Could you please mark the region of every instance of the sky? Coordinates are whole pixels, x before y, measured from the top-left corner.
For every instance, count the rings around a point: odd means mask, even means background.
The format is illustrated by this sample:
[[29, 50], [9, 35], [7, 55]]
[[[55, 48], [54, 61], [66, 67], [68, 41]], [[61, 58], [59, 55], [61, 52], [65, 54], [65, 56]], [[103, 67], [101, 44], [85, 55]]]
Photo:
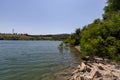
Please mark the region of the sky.
[[11, 33], [13, 28], [15, 32], [15, 33], [19, 33], [38, 34], [57, 34], [66, 33], [70, 33], [74, 32], [76, 28], [81, 28], [86, 25], [90, 24], [94, 19], [98, 18], [102, 18], [102, 14], [104, 13], [103, 7], [104, 8], [106, 4], [106, 0], [0, 0], [0, 33]]

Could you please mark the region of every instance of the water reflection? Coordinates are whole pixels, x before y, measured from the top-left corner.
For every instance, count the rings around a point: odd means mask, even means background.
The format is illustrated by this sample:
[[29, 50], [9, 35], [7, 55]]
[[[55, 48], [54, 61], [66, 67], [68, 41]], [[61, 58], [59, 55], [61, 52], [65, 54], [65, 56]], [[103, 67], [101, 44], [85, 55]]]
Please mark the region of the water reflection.
[[70, 52], [70, 48], [68, 46], [64, 45], [63, 46], [59, 46], [58, 49], [60, 53], [66, 53]]
[[[60, 41], [3, 41], [1, 45], [0, 43], [0, 80], [58, 80], [58, 79], [54, 79], [58, 73], [63, 71], [64, 70], [68, 69], [69, 66], [75, 62], [76, 62], [75, 58], [79, 56], [75, 55], [77, 53], [71, 52], [70, 46], [66, 46], [58, 47], [58, 46], [60, 43]], [[59, 79], [61, 80], [63, 80], [64, 79]], [[46, 78], [48, 79], [43, 79]], [[52, 44], [52, 48], [51, 46]], [[69, 69], [68, 71], [70, 71]]]
[[[60, 56], [62, 60], [66, 61], [68, 59], [73, 59], [68, 61], [73, 61], [71, 62], [73, 65], [77, 63], [78, 65], [81, 61], [80, 52], [78, 51], [73, 47], [68, 46], [64, 45], [65, 46], [59, 46], [58, 49], [60, 54], [61, 52]], [[73, 58], [68, 58], [71, 57]]]
[[59, 46], [58, 48], [59, 52], [63, 54], [64, 50], [64, 47], [63, 46]]
[[73, 47], [70, 47], [70, 51], [72, 55], [72, 58], [73, 56], [76, 61], [77, 62], [81, 62], [82, 61], [81, 57], [80, 52]]

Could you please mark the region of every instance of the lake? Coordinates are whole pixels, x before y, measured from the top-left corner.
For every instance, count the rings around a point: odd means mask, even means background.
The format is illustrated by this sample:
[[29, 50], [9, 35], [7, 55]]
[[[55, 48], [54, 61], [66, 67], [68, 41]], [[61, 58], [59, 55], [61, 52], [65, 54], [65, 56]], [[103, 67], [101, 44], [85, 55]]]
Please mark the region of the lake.
[[56, 74], [67, 69], [68, 66], [73, 65], [77, 62], [79, 62], [79, 56], [75, 55], [73, 51], [68, 47], [60, 48], [58, 48], [61, 41], [6, 41], [2, 40], [4, 41], [0, 41], [0, 80], [56, 80], [55, 78]]

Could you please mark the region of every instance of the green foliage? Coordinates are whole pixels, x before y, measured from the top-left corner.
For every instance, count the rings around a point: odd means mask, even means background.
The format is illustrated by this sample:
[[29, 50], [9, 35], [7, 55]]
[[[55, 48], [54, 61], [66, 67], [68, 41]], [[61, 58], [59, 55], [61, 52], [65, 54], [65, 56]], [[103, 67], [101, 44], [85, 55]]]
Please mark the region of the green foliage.
[[32, 39], [32, 37], [24, 35], [25, 34], [0, 34], [0, 40], [27, 40]]
[[107, 5], [104, 9], [106, 13], [112, 12], [116, 12], [117, 10], [117, 13], [120, 9], [120, 0], [109, 0], [107, 1], [108, 5], [108, 7]]
[[65, 39], [64, 42], [64, 43], [68, 43], [72, 46], [76, 45], [75, 44], [75, 39], [73, 39], [67, 38], [69, 39]]
[[59, 34], [55, 35], [52, 35], [52, 39], [55, 40], [63, 40], [69, 37], [71, 35], [67, 34]]
[[69, 38], [68, 38], [65, 40], [63, 41], [66, 43], [70, 43], [70, 45], [75, 46], [75, 45], [79, 45], [80, 43], [81, 33], [81, 29], [79, 28], [77, 29], [76, 29], [75, 33], [72, 33]]
[[120, 56], [120, 45], [119, 47], [120, 43], [120, 16], [114, 14], [113, 17], [112, 15], [110, 20], [104, 21], [100, 24], [99, 24], [95, 22], [91, 24], [89, 24], [86, 30], [82, 31], [82, 35], [81, 39], [80, 43], [81, 41], [80, 47], [81, 45], [82, 54], [84, 54], [94, 56], [94, 55], [102, 57], [106, 57], [115, 60], [113, 59], [117, 59], [116, 56], [117, 58], [119, 54]]
[[64, 44], [62, 41], [59, 45], [59, 47], [62, 47]]
[[[71, 38], [66, 41], [71, 42], [72, 42], [72, 44], [76, 45], [76, 41], [78, 45], [79, 43], [81, 47], [81, 55], [84, 56], [89, 55], [92, 59], [92, 57], [97, 56], [104, 58], [108, 58], [113, 60], [116, 61], [120, 61], [120, 0], [108, 0], [108, 5], [103, 9], [105, 10], [105, 14], [103, 16], [103, 20], [99, 19], [95, 19], [92, 23], [88, 25], [83, 27], [83, 29], [79, 31], [79, 30], [76, 29], [75, 33], [71, 34]], [[70, 41], [71, 40], [73, 41]]]
[[108, 5], [104, 8], [105, 14], [103, 16], [104, 20], [108, 19], [107, 20], [111, 19], [112, 14], [119, 14], [120, 16], [120, 0], [107, 0]]

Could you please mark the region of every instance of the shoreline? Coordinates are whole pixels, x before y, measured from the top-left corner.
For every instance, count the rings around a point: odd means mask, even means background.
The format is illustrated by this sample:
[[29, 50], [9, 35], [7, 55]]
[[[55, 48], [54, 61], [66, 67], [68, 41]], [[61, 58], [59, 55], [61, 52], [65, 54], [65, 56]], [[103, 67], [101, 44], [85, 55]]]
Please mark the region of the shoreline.
[[85, 62], [87, 61], [80, 62], [82, 63], [75, 66], [69, 67], [69, 69], [67, 69], [71, 71], [68, 71], [67, 71], [61, 74], [59, 74], [63, 77], [62, 80], [120, 80], [120, 65], [113, 63], [107, 63], [109, 62], [106, 58], [106, 62], [102, 62], [104, 61], [100, 58], [96, 58], [95, 61], [91, 61]]
[[80, 47], [81, 46], [74, 46], [75, 49], [79, 52], [81, 52]]
[[[71, 71], [67, 72], [66, 72], [62, 74], [60, 74], [64, 77], [63, 80], [120, 80], [120, 65], [111, 61], [107, 59], [103, 60], [102, 58], [96, 57], [95, 56], [94, 60], [90, 60], [86, 61], [84, 60], [80, 63], [82, 64], [78, 64], [72, 67], [68, 67], [70, 68], [69, 70]], [[74, 46], [75, 49], [80, 52], [80, 46]]]
[[112, 63], [107, 63], [110, 61], [106, 59], [106, 62], [103, 61], [102, 58], [95, 58], [95, 61], [86, 61], [88, 62], [85, 61], [81, 63], [81, 64], [76, 67], [76, 69], [72, 72], [72, 76], [67, 80], [120, 80], [120, 65], [116, 64], [111, 62]]

